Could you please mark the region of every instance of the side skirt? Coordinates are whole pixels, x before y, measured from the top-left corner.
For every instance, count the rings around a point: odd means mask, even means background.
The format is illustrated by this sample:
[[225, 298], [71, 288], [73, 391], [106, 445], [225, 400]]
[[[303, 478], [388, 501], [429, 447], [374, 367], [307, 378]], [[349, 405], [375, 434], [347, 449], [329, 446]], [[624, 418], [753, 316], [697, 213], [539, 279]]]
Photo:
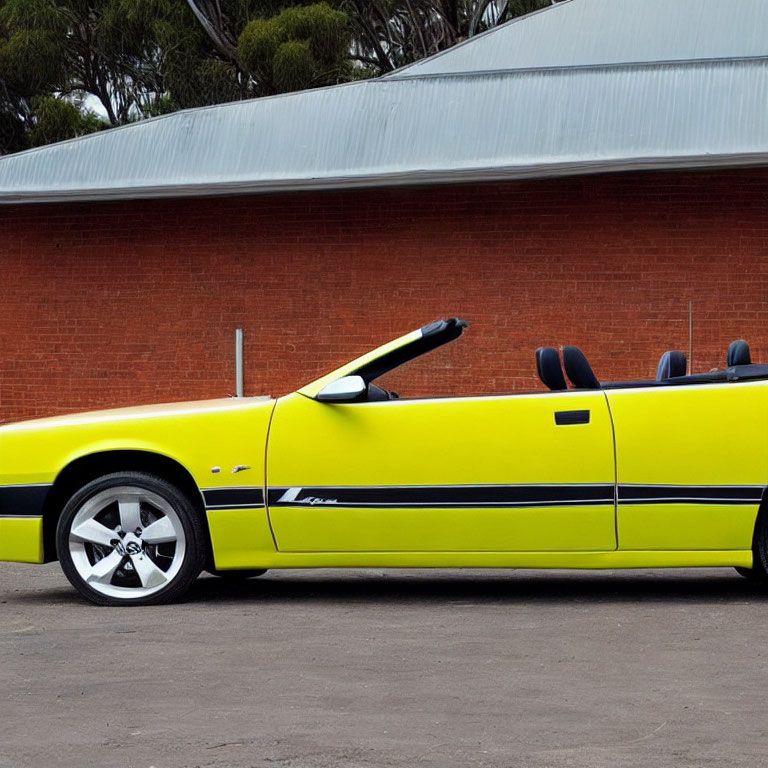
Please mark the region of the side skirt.
[[704, 551], [617, 551], [595, 552], [479, 552], [475, 553], [445, 552], [288, 553], [263, 551], [253, 552], [246, 562], [228, 567], [273, 569], [310, 568], [367, 568], [509, 568], [532, 569], [630, 569], [738, 566], [748, 568], [752, 567], [753, 557], [751, 550], [708, 550]]

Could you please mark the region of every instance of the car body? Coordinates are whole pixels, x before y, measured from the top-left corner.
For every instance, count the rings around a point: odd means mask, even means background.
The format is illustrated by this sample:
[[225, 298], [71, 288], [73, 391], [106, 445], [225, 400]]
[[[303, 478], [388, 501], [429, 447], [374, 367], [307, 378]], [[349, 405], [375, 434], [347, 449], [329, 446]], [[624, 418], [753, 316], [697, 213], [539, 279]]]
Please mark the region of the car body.
[[[372, 383], [389, 370], [459, 337], [467, 324], [452, 317], [414, 331], [281, 398], [237, 398], [93, 412], [11, 424], [0, 428], [0, 560], [37, 563], [59, 558], [72, 583], [94, 603], [157, 603], [180, 596], [203, 567], [220, 574], [247, 575], [273, 568], [398, 567], [603, 568], [737, 566], [744, 574], [762, 575], [758, 519], [768, 479], [768, 366], [734, 366], [716, 374], [497, 396], [397, 399]], [[176, 584], [174, 567], [185, 575]]]

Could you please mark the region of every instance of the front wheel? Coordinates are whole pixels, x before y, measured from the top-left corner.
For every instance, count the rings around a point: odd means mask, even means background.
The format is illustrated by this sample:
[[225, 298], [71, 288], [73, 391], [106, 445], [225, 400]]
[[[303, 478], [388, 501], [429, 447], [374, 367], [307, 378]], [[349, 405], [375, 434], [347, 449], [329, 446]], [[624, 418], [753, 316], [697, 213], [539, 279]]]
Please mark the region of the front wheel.
[[177, 488], [161, 478], [137, 472], [124, 472], [107, 475], [90, 482], [73, 495], [62, 511], [57, 528], [57, 551], [63, 572], [75, 588], [90, 601], [99, 605], [142, 605], [166, 603], [181, 597], [202, 570], [205, 555], [204, 534], [200, 518], [187, 497]]

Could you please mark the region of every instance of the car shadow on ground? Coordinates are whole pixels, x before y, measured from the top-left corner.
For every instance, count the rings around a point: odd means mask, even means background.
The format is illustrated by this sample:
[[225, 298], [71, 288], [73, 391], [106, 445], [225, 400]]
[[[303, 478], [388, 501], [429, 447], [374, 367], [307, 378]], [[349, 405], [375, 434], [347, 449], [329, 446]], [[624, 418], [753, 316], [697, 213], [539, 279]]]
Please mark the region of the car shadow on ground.
[[733, 572], [712, 570], [691, 575], [691, 571], [678, 575], [671, 571], [637, 574], [532, 573], [512, 572], [502, 575], [462, 575], [460, 571], [447, 575], [406, 575], [373, 573], [368, 575], [320, 575], [316, 580], [307, 574], [294, 577], [286, 573], [234, 582], [216, 578], [203, 577], [194, 584], [186, 598], [186, 602], [262, 602], [411, 604], [422, 603], [451, 604], [459, 602], [515, 604], [531, 602], [566, 603], [626, 603], [645, 601], [658, 603], [705, 602], [737, 603], [768, 600], [768, 585], [754, 584]]
[[[204, 574], [192, 586], [182, 602], [199, 604], [252, 603], [320, 604], [349, 603], [380, 605], [439, 604], [450, 605], [461, 603], [508, 605], [545, 602], [552, 604], [581, 603], [634, 603], [640, 601], [652, 603], [714, 603], [727, 604], [768, 602], [768, 586], [752, 582], [727, 569], [591, 572], [493, 571], [486, 574], [466, 573], [459, 569], [454, 571], [426, 572], [364, 571], [273, 571], [261, 577], [239, 581], [217, 578]], [[72, 587], [63, 584], [50, 589], [15, 590], [7, 595], [0, 595], [0, 603], [37, 605], [48, 604], [87, 604]]]

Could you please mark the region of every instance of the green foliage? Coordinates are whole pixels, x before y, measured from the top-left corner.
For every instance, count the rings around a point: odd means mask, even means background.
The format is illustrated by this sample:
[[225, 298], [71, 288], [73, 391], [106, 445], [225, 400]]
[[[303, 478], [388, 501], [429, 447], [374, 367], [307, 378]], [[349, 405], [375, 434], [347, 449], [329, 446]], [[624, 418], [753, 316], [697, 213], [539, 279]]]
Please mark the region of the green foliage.
[[262, 70], [271, 71], [271, 65], [280, 43], [274, 22], [262, 19], [258, 19], [249, 23], [238, 40], [238, 60], [255, 75], [264, 77]]
[[4, 154], [18, 151], [24, 148], [25, 134], [25, 125], [23, 120], [6, 105], [0, 111], [0, 154]]
[[272, 61], [274, 72], [273, 76], [275, 89], [280, 92], [291, 92], [311, 87], [313, 83], [317, 81], [318, 71], [309, 40], [291, 40], [280, 45], [276, 52]]
[[154, 30], [148, 15], [136, 12], [132, 6], [141, 4], [144, 0], [129, 3], [125, 0], [6, 0], [0, 12], [0, 24], [12, 41], [30, 36], [55, 42], [55, 46], [34, 48], [28, 45], [28, 60], [21, 65], [35, 73], [45, 73], [45, 67], [55, 67], [60, 73], [56, 88], [40, 89], [67, 95], [90, 94], [100, 101], [111, 125], [123, 124], [151, 112], [153, 102], [164, 97], [157, 45], [153, 35]]
[[66, 33], [68, 25], [65, 10], [50, 0], [6, 0], [0, 14], [0, 22], [7, 30], [16, 31], [23, 29], [42, 29], [50, 31], [58, 38], [63, 37]]
[[348, 78], [348, 55], [352, 43], [347, 14], [332, 9], [326, 2], [312, 5], [287, 8], [271, 18], [251, 21], [245, 28], [238, 39], [237, 55], [240, 65], [254, 77], [260, 91], [267, 94], [283, 92], [332, 84]]
[[35, 118], [34, 127], [27, 133], [27, 146], [34, 147], [77, 137], [103, 129], [105, 125], [99, 118], [92, 114], [84, 114], [70, 103], [54, 97], [45, 96], [35, 98], [32, 102]]
[[29, 30], [21, 29], [0, 45], [0, 73], [10, 87], [24, 95], [32, 95], [48, 88], [54, 88], [64, 80], [64, 69], [61, 63], [62, 57], [62, 46], [53, 35], [46, 31], [35, 29]]

